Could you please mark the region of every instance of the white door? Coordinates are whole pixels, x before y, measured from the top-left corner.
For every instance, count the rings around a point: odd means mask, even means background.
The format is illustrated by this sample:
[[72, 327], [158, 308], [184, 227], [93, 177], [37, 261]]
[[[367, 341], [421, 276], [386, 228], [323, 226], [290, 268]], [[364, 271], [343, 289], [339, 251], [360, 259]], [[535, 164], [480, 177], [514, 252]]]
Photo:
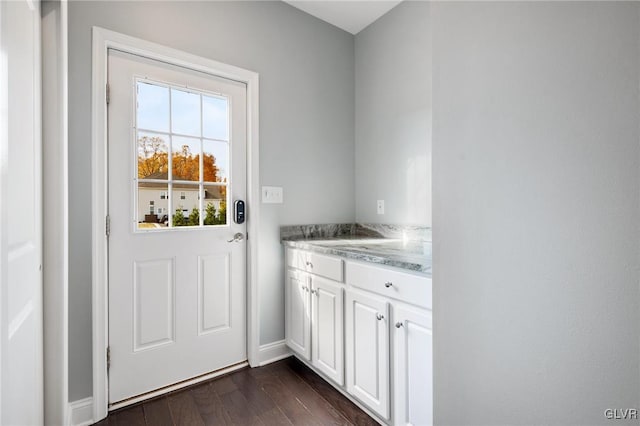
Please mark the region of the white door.
[[232, 365], [246, 360], [246, 224], [234, 223], [233, 201], [246, 199], [246, 88], [244, 84], [110, 49], [108, 59], [109, 98], [108, 113], [108, 200], [110, 223], [109, 248], [109, 401], [113, 403]]
[[388, 304], [385, 300], [371, 295], [356, 291], [348, 290], [346, 297], [346, 355], [347, 391], [385, 419], [389, 419], [389, 351]]
[[7, 2], [3, 0], [0, 4], [0, 36], [2, 56], [0, 95], [1, 100], [0, 145], [0, 263], [1, 283], [0, 356], [1, 362], [0, 425], [35, 425], [43, 423], [42, 290], [42, 224], [40, 98], [40, 3], [23, 1]]
[[311, 344], [310, 307], [309, 300], [310, 296], [309, 281], [309, 275], [305, 273], [287, 268], [285, 280], [285, 332], [286, 344], [305, 359], [310, 360], [311, 354]]
[[430, 312], [422, 312], [395, 305], [394, 310], [395, 349], [394, 388], [395, 425], [433, 425], [433, 370], [432, 321]]
[[312, 359], [313, 365], [338, 384], [343, 386], [344, 380], [344, 374], [343, 329], [344, 325], [343, 318], [343, 289], [341, 285], [320, 277], [311, 276], [312, 310]]

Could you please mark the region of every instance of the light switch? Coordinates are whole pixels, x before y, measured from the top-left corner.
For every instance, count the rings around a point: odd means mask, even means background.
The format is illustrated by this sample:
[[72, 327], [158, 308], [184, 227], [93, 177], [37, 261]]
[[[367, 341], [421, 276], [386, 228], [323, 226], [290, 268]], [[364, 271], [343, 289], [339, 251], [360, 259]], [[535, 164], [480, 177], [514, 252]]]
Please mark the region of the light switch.
[[382, 215], [384, 214], [385, 204], [384, 200], [377, 200], [377, 214]]
[[270, 203], [279, 204], [283, 203], [283, 187], [262, 186], [262, 203]]

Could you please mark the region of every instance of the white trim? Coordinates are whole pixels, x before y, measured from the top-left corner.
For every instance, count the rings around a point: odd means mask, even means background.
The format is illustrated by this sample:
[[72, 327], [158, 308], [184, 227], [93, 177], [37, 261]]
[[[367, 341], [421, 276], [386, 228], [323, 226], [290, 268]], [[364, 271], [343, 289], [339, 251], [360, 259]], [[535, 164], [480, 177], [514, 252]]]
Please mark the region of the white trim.
[[42, 74], [43, 172], [43, 201], [48, 213], [44, 215], [43, 238], [43, 277], [44, 353], [44, 424], [64, 424], [67, 418], [69, 405], [68, 400], [68, 230], [68, 85], [68, 44], [67, 40], [68, 12], [67, 0], [59, 0], [54, 2], [43, 2], [41, 30], [42, 34], [42, 67], [49, 71]]
[[222, 376], [247, 367], [249, 363], [245, 361], [225, 368], [190, 379], [153, 391], [112, 404], [109, 407], [109, 411], [113, 411], [131, 405], [171, 392], [178, 390], [209, 380]]
[[87, 398], [71, 402], [68, 405], [68, 418], [64, 424], [70, 426], [84, 426], [93, 424], [93, 400], [92, 396]]
[[282, 340], [259, 346], [259, 366], [263, 366], [280, 360], [288, 357], [292, 355], [292, 353], [286, 345], [285, 340]]
[[[8, 222], [7, 198], [8, 158], [8, 61], [7, 54], [0, 54], [0, 384], [4, 383], [3, 376], [4, 372], [3, 347], [6, 310], [3, 305], [7, 297], [7, 284], [8, 280], [7, 265], [7, 238], [8, 230], [7, 226]], [[0, 50], [4, 52], [6, 42], [2, 25], [2, 19], [4, 12], [5, 4], [0, 3]], [[0, 420], [2, 419], [3, 407], [3, 400], [2, 386], [0, 386]]]
[[107, 164], [106, 112], [107, 50], [112, 48], [185, 67], [247, 84], [247, 204], [248, 208], [247, 223], [248, 240], [247, 257], [247, 348], [248, 362], [252, 367], [259, 365], [259, 296], [257, 280], [258, 261], [259, 199], [259, 121], [258, 117], [259, 99], [259, 77], [257, 73], [194, 55], [171, 48], [97, 27], [93, 27], [92, 68], [92, 269], [93, 364], [94, 420], [100, 420], [107, 416], [108, 390], [106, 363], [106, 348], [108, 343], [107, 244], [105, 233], [105, 219], [107, 212]]

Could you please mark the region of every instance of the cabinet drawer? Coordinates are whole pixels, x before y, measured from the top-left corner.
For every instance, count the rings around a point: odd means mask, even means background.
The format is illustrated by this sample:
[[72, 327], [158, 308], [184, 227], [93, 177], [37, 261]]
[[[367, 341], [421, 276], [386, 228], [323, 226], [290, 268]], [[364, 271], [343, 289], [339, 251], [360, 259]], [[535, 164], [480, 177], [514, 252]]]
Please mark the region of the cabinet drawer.
[[428, 309], [432, 309], [432, 282], [430, 278], [386, 268], [355, 262], [346, 262], [346, 280], [347, 284], [388, 297]]
[[338, 258], [298, 249], [287, 248], [286, 260], [288, 266], [294, 268], [325, 277], [339, 282], [343, 282], [343, 261]]

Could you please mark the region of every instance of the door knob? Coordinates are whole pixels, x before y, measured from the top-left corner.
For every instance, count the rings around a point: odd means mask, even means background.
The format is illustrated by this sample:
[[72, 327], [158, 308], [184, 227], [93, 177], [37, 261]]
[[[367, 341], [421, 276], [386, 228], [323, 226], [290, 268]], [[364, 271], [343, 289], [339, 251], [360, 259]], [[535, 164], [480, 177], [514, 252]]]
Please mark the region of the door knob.
[[232, 239], [226, 241], [230, 242], [228, 243], [241, 241], [245, 238], [244, 237], [243, 233], [237, 232]]

